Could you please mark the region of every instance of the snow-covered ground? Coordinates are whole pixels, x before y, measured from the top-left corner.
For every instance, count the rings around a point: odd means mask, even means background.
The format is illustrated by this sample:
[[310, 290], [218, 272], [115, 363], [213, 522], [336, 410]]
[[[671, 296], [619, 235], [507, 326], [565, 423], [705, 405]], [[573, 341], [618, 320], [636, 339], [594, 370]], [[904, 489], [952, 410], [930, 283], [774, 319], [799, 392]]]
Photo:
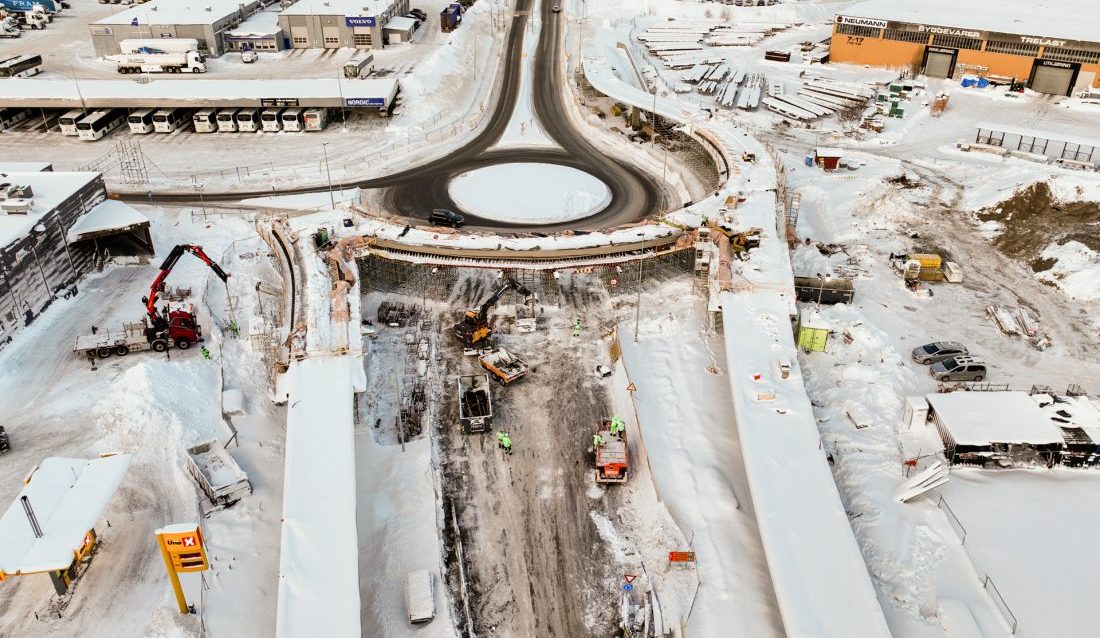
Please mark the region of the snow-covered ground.
[[552, 164], [515, 163], [495, 165], [470, 171], [457, 176], [450, 186], [450, 194], [462, 209], [488, 219], [519, 224], [549, 224], [587, 217], [610, 203], [611, 197], [608, 187], [596, 177], [571, 167]]

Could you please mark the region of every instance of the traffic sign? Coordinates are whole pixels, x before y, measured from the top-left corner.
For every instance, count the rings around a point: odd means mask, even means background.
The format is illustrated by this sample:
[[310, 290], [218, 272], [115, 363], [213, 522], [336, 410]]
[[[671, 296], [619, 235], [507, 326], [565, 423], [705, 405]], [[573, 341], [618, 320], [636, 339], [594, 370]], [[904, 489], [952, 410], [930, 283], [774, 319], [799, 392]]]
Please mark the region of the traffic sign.
[[627, 387], [627, 391], [632, 392], [636, 391], [637, 390], [636, 385], [632, 382], [631, 381]]
[[628, 592], [633, 590], [634, 586], [633, 585], [629, 583], [625, 583], [623, 586], [623, 590]]
[[634, 581], [637, 577], [637, 575], [631, 574], [624, 574], [624, 578], [627, 584], [628, 583], [633, 583]]

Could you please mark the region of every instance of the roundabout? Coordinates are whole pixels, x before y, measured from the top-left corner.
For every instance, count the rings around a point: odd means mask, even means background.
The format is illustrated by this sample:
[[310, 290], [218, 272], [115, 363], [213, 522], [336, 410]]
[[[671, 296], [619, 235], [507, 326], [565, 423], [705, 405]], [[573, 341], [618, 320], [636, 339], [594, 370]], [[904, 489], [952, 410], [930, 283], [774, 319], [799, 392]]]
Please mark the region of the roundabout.
[[450, 184], [450, 195], [461, 209], [484, 219], [515, 224], [551, 224], [586, 218], [598, 212], [611, 202], [611, 192], [603, 182], [589, 173], [565, 165], [534, 163], [508, 163], [479, 168], [458, 175]]

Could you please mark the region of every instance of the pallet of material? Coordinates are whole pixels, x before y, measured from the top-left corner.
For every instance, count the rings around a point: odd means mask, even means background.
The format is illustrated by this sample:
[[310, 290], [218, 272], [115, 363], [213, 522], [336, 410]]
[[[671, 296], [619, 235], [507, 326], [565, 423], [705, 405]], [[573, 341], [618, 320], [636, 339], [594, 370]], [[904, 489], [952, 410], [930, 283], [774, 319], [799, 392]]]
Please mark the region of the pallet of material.
[[773, 96], [771, 97], [782, 95], [784, 92], [784, 87], [782, 82], [774, 80], [769, 83], [767, 91], [768, 96]]
[[804, 87], [799, 89], [797, 95], [802, 98], [828, 108], [841, 109], [861, 104], [863, 102], [841, 98], [820, 93], [807, 89]]
[[736, 102], [736, 96], [739, 84], [735, 76], [726, 81], [725, 85], [719, 91], [716, 97], [716, 102], [727, 107], [732, 107]]
[[773, 97], [767, 97], [760, 102], [767, 108], [772, 111], [788, 117], [802, 121], [810, 121], [817, 118], [814, 114]]
[[789, 62], [791, 57], [790, 51], [783, 51], [769, 50], [765, 52], [765, 60], [784, 62]]
[[834, 110], [826, 108], [795, 96], [781, 94], [773, 96], [777, 99], [784, 101], [797, 107], [814, 114], [818, 117], [822, 117], [833, 114]]
[[652, 52], [656, 53], [660, 52], [683, 51], [702, 51], [704, 46], [696, 42], [670, 42], [666, 43], [647, 44], [646, 48]]
[[871, 99], [874, 95], [874, 91], [867, 87], [850, 83], [844, 83], [824, 78], [817, 77], [809, 80], [806, 85], [822, 92], [829, 92], [844, 97], [855, 99]]
[[762, 86], [764, 79], [762, 75], [754, 74], [747, 78], [746, 84], [740, 92], [738, 96], [736, 106], [740, 109], [754, 109], [759, 105], [762, 91]]

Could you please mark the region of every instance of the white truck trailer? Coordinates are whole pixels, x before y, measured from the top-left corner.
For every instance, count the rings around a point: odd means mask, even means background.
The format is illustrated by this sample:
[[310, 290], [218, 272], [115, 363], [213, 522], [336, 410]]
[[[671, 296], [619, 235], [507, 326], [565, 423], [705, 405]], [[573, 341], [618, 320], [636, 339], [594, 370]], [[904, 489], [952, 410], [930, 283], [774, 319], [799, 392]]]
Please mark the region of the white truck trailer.
[[176, 73], [181, 72], [202, 73], [206, 72], [206, 59], [198, 50], [198, 40], [187, 38], [166, 38], [164, 39], [127, 39], [120, 42], [121, 54], [105, 57], [109, 60], [116, 62], [118, 73], [156, 73], [161, 72]]
[[203, 504], [204, 514], [233, 505], [246, 495], [252, 493], [252, 486], [246, 474], [219, 441], [211, 439], [188, 449], [187, 469], [209, 500], [210, 508]]

